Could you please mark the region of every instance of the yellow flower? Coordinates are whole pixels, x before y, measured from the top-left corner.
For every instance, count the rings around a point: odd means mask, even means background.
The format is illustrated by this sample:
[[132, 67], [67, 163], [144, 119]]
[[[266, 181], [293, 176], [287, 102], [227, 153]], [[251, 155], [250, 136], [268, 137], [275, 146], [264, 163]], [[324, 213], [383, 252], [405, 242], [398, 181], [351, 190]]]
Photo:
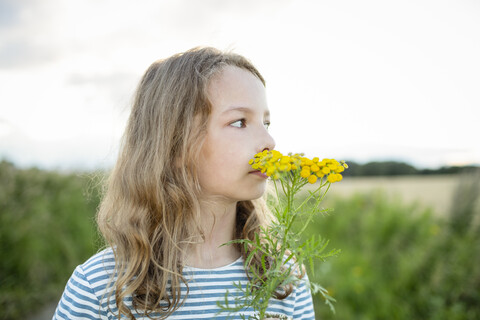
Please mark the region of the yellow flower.
[[274, 179], [278, 179], [284, 174], [288, 172], [299, 175], [304, 181], [312, 184], [316, 182], [318, 178], [323, 179], [326, 175], [327, 182], [332, 183], [341, 181], [343, 177], [340, 173], [342, 172], [348, 167], [345, 161], [338, 162], [337, 160], [325, 158], [321, 162], [317, 156], [312, 159], [303, 156], [303, 154], [294, 154], [290, 153], [286, 156], [275, 150], [270, 151], [265, 150], [253, 156], [255, 157], [249, 160], [249, 163], [254, 170], [258, 170], [264, 173], [268, 176]]
[[328, 182], [332, 183], [336, 182], [336, 178], [334, 174], [330, 174], [327, 178]]
[[341, 181], [343, 178], [341, 174], [339, 174], [331, 173], [327, 178], [328, 182], [332, 183]]
[[289, 156], [282, 156], [280, 160], [281, 165], [282, 164], [286, 164], [290, 163], [291, 160]]
[[274, 168], [272, 167], [268, 167], [270, 168], [266, 169], [266, 175], [269, 176], [273, 175], [275, 172]]
[[316, 175], [320, 178], [321, 178], [325, 175], [322, 171], [318, 171], [317, 173], [316, 171]]
[[310, 175], [310, 170], [304, 170], [302, 169], [300, 173], [301, 177], [304, 178], [308, 178]]
[[327, 167], [331, 170], [333, 171], [337, 169], [338, 166], [335, 164], [328, 164]]
[[337, 166], [341, 164], [336, 160], [334, 159], [329, 160], [331, 161], [331, 163]]

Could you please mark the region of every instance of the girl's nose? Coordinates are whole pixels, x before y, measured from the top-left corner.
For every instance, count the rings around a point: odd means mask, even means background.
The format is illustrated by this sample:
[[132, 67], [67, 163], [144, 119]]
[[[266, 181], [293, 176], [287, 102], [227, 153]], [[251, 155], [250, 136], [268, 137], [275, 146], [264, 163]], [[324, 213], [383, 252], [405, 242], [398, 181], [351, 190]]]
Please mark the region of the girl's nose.
[[273, 150], [275, 147], [275, 141], [268, 131], [264, 129], [262, 142], [260, 146], [260, 148], [256, 151], [259, 152], [260, 152], [264, 150]]

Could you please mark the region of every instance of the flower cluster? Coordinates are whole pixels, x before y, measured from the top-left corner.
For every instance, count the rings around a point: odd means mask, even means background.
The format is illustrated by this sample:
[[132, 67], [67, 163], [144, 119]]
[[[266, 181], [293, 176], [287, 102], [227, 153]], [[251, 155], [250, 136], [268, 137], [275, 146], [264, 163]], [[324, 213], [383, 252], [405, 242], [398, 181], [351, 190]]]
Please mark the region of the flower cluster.
[[[256, 314], [247, 319], [281, 318], [277, 314], [267, 316], [267, 310], [270, 299], [274, 298], [288, 286], [296, 286], [303, 280], [297, 270], [303, 270], [307, 262], [314, 271], [314, 258], [323, 261], [328, 258], [339, 254], [341, 250], [335, 249], [325, 252], [328, 242], [315, 232], [309, 236], [305, 235], [308, 226], [314, 217], [328, 211], [321, 206], [322, 202], [332, 183], [342, 180], [342, 172], [348, 167], [346, 163], [331, 159], [308, 158], [301, 154], [291, 154], [285, 155], [275, 150], [270, 151], [266, 150], [257, 154], [248, 162], [254, 170], [259, 171], [272, 178], [275, 192], [273, 201], [267, 201], [273, 215], [269, 224], [261, 228], [255, 235], [255, 239], [236, 239], [226, 243], [245, 246], [246, 250], [245, 268], [251, 276], [250, 280], [246, 285], [239, 282], [233, 284], [241, 293], [235, 301], [234, 305], [229, 304], [229, 291], [225, 295], [225, 302], [217, 303], [223, 310], [237, 313], [241, 310], [253, 309]], [[335, 301], [321, 285], [313, 282], [305, 281], [304, 283], [312, 293], [320, 293], [328, 306], [334, 311], [333, 301]], [[307, 184], [313, 184], [319, 181], [314, 187], [308, 188], [308, 192], [300, 193]], [[243, 320], [248, 316], [242, 315]]]
[[309, 183], [314, 184], [318, 178], [326, 177], [328, 182], [333, 183], [339, 181], [343, 178], [341, 174], [348, 166], [344, 161], [338, 161], [334, 159], [325, 159], [321, 160], [317, 157], [311, 159], [307, 158], [302, 154], [294, 154], [290, 153], [286, 156], [275, 150], [270, 151], [266, 150], [257, 154], [248, 162], [254, 170], [258, 170], [270, 177], [277, 180], [283, 174], [287, 172], [299, 172], [301, 178], [306, 179]]

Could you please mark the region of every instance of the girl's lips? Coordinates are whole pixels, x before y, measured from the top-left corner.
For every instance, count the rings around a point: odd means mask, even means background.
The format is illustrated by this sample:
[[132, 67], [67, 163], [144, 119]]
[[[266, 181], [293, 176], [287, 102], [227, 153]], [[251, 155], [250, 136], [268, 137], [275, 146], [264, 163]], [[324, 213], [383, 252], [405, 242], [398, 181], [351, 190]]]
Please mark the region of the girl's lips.
[[249, 172], [249, 174], [253, 174], [265, 179], [269, 178], [268, 177], [265, 173], [260, 172], [262, 171], [255, 170], [257, 171], [253, 171]]

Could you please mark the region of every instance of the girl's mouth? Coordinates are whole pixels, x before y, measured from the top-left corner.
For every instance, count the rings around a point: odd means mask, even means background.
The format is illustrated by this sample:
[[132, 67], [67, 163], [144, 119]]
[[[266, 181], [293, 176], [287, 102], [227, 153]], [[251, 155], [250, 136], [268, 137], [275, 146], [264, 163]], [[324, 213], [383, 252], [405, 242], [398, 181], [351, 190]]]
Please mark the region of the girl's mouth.
[[269, 177], [266, 174], [261, 172], [261, 171], [256, 170], [254, 171], [250, 171], [249, 174], [252, 174], [258, 176], [262, 178], [266, 179]]

